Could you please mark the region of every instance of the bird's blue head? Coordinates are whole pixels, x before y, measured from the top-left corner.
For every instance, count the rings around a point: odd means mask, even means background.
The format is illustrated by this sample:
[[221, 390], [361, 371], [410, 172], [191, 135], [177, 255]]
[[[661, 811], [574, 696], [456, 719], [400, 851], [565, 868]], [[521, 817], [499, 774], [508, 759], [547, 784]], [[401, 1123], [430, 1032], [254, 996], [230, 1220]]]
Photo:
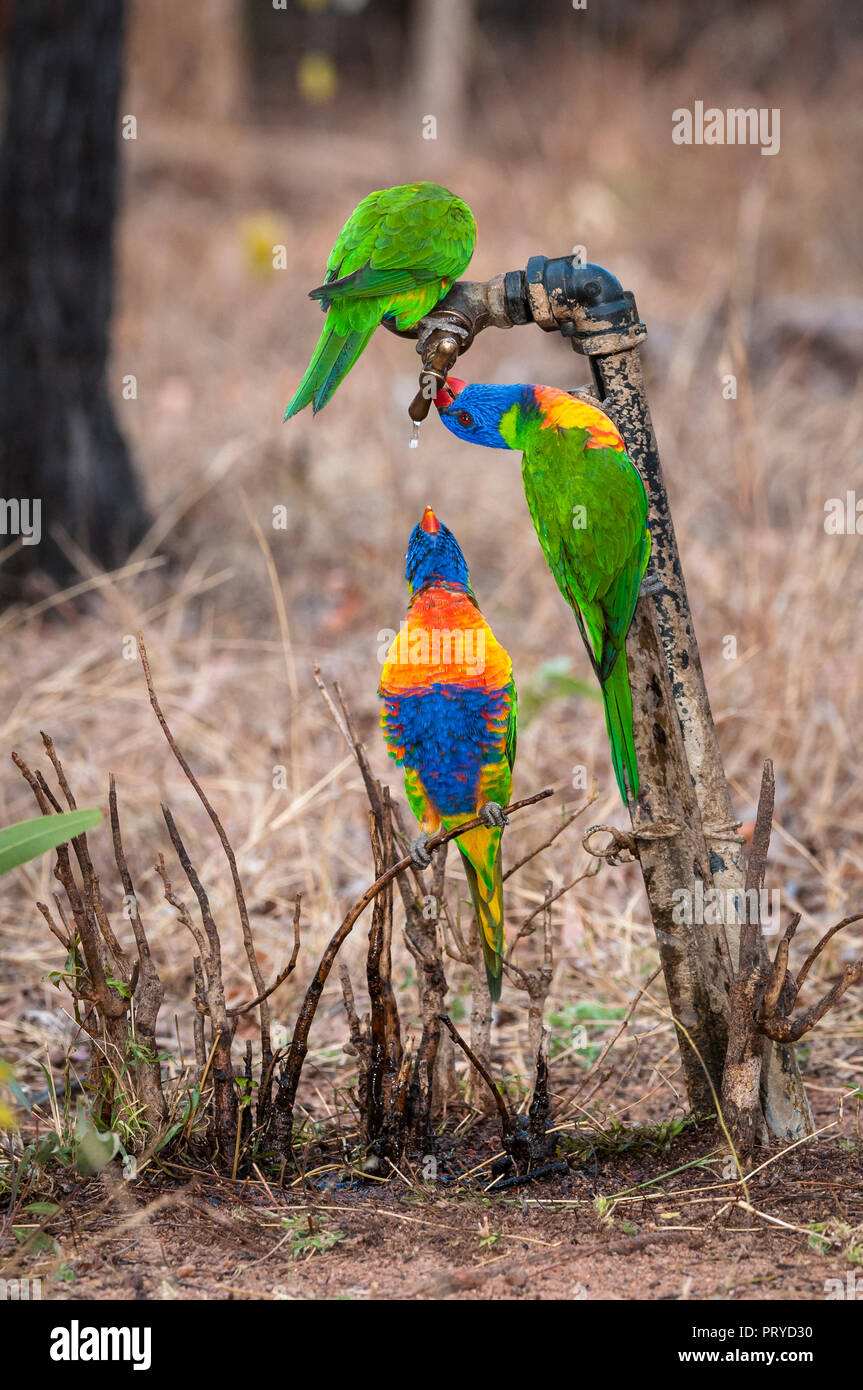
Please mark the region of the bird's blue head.
[[522, 385], [467, 384], [456, 377], [448, 377], [445, 385], [434, 399], [442, 421], [452, 433], [467, 441], [493, 448], [514, 448], [512, 434], [507, 430], [502, 434], [501, 423], [513, 406], [524, 404], [525, 393], [529, 388]]
[[461, 549], [452, 532], [436, 518], [432, 508], [427, 506], [421, 521], [412, 531], [406, 555], [406, 576], [412, 596], [429, 584], [438, 583], [472, 594], [468, 569]]

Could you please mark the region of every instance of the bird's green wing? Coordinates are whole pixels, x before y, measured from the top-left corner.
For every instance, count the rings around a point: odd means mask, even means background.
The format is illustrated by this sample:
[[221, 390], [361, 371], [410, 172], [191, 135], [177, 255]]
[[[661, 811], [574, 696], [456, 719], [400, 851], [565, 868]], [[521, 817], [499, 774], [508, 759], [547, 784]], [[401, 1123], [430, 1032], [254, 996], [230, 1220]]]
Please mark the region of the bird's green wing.
[[513, 768], [516, 756], [517, 738], [517, 691], [514, 680], [511, 680], [508, 687], [508, 692], [510, 699], [510, 708], [505, 740], [506, 757], [511, 772]]
[[354, 272], [326, 282], [309, 293], [311, 299], [330, 300], [337, 296], [341, 298], [359, 298], [386, 295], [412, 289], [427, 282], [428, 278], [424, 271], [396, 267], [374, 268], [369, 262]]
[[476, 229], [473, 216], [464, 202], [436, 184], [413, 184], [374, 192], [361, 202], [344, 227], [327, 262], [327, 291], [339, 280], [339, 296], [357, 296], [397, 292], [431, 280], [459, 277], [469, 263], [475, 243]]
[[470, 260], [475, 239], [475, 223], [467, 206], [439, 185], [420, 183], [375, 191], [364, 198], [347, 221], [328, 259], [325, 283], [310, 293], [327, 312], [327, 322], [306, 372], [285, 413], [286, 420], [311, 403], [316, 411], [324, 407], [364, 350], [375, 328], [384, 319], [393, 320], [399, 330], [411, 328], [435, 306]]
[[585, 448], [586, 430], [538, 430], [526, 444], [523, 471], [527, 500], [543, 551], [561, 592], [573, 608], [600, 679], [604, 678], [623, 642], [633, 614], [650, 551], [649, 533], [645, 531], [647, 500], [640, 477], [625, 452], [608, 448]]

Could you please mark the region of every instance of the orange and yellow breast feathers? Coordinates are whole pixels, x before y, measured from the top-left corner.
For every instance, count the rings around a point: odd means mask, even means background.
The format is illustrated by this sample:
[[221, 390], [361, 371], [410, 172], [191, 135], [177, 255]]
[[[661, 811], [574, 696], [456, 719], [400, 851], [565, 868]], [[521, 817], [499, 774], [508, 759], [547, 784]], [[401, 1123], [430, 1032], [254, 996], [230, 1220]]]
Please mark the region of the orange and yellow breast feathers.
[[608, 448], [625, 452], [625, 445], [615, 425], [603, 411], [556, 388], [544, 386], [538, 386], [533, 389], [543, 418], [541, 428], [574, 429], [584, 429], [590, 433], [585, 448]]
[[382, 688], [392, 694], [438, 684], [481, 690], [500, 690], [506, 687], [512, 675], [509, 655], [497, 641], [481, 613], [465, 594], [435, 587], [418, 594], [388, 651], [383, 673]]

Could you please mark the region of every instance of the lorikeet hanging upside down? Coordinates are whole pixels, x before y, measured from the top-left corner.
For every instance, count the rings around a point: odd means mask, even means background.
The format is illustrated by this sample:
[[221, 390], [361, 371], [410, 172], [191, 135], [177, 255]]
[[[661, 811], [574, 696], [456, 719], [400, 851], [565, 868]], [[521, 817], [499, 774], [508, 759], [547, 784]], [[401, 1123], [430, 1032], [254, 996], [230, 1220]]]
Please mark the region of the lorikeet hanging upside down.
[[410, 848], [419, 868], [430, 864], [425, 841], [441, 828], [449, 830], [479, 815], [485, 824], [457, 838], [473, 901], [491, 997], [499, 1000], [505, 947], [500, 838], [507, 820], [501, 808], [509, 802], [516, 746], [517, 700], [509, 655], [498, 643], [477, 606], [463, 554], [453, 534], [427, 507], [408, 544], [406, 574], [411, 596], [406, 620], [388, 651], [379, 691], [384, 702], [380, 721], [389, 753], [405, 769], [405, 794], [422, 830]]
[[523, 480], [528, 506], [545, 558], [560, 590], [573, 611], [601, 689], [615, 775], [624, 802], [639, 794], [639, 780], [633, 739], [631, 694], [624, 646], [651, 551], [647, 499], [642, 479], [628, 456], [616, 425], [600, 410], [560, 390], [540, 385], [470, 385], [451, 377], [434, 401], [446, 426], [460, 438], [490, 447], [521, 450]]
[[371, 192], [356, 208], [342, 230], [329, 257], [324, 284], [309, 293], [327, 312], [326, 324], [298, 390], [286, 410], [285, 421], [312, 402], [315, 413], [324, 407], [363, 351], [375, 329], [383, 319], [392, 319], [398, 329], [411, 328], [435, 307], [470, 263], [477, 230], [471, 210], [456, 196], [437, 184], [422, 182]]

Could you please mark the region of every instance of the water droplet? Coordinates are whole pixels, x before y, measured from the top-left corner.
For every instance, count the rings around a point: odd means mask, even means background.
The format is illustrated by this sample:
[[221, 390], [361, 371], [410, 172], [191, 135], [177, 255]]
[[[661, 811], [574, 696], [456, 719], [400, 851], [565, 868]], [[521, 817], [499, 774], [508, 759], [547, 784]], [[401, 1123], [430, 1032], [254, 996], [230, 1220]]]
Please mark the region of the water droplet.
[[409, 446], [412, 450], [418, 448], [420, 435], [420, 423], [415, 421], [412, 426], [412, 434], [409, 442]]

